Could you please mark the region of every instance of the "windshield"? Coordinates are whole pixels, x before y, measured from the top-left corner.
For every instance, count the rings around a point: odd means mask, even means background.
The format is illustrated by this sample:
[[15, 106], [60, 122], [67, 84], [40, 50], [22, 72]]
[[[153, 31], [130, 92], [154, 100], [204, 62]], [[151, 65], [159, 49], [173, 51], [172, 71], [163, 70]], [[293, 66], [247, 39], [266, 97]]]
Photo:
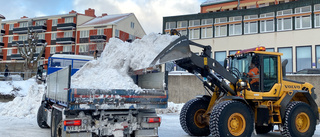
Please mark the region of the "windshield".
[[230, 70], [234, 73], [239, 76], [242, 76], [243, 73], [248, 73], [249, 71], [249, 66], [251, 62], [252, 58], [253, 57], [249, 54], [244, 54], [243, 56], [239, 57], [232, 57], [230, 61], [231, 61], [230, 64]]

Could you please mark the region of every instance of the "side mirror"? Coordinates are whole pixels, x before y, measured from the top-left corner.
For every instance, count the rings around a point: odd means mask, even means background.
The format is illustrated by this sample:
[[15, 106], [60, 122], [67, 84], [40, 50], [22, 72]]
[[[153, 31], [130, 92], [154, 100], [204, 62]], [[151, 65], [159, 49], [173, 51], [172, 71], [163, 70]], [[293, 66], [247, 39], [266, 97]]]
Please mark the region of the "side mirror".
[[282, 74], [284, 79], [286, 76], [286, 66], [288, 62], [288, 60], [286, 58], [282, 63]]
[[224, 61], [224, 68], [227, 68], [228, 64], [228, 59], [227, 57]]

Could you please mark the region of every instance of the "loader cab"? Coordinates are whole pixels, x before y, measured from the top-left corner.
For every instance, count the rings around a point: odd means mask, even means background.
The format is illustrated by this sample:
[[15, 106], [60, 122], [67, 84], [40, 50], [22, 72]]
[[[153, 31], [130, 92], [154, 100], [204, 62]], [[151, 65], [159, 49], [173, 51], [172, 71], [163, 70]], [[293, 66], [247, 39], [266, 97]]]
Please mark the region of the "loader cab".
[[[248, 91], [255, 92], [263, 92], [261, 93], [272, 92], [278, 89], [278, 84], [280, 80], [280, 68], [277, 66], [280, 66], [280, 53], [266, 52], [263, 50], [266, 48], [262, 48], [258, 50], [254, 49], [255, 50], [250, 50], [238, 51], [235, 55], [229, 56], [230, 63], [229, 70], [233, 73], [240, 79], [247, 82], [249, 86]], [[253, 71], [249, 71], [256, 67], [258, 71], [258, 74]]]

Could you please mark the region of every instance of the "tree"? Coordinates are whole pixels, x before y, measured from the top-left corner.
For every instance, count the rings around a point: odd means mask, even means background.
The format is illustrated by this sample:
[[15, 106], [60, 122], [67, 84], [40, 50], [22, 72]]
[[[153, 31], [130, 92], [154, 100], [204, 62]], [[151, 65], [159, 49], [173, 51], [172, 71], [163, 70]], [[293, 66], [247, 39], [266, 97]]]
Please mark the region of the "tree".
[[24, 59], [24, 66], [23, 64], [24, 70], [24, 79], [27, 79], [31, 77], [31, 73], [33, 69], [35, 64], [37, 64], [37, 62], [42, 56], [47, 45], [47, 43], [41, 45], [42, 48], [39, 54], [36, 57], [36, 51], [38, 43], [38, 33], [34, 32], [33, 31], [28, 29], [27, 38], [27, 45], [24, 40], [23, 42], [23, 46], [19, 46], [19, 43], [17, 43], [17, 45], [19, 52]]

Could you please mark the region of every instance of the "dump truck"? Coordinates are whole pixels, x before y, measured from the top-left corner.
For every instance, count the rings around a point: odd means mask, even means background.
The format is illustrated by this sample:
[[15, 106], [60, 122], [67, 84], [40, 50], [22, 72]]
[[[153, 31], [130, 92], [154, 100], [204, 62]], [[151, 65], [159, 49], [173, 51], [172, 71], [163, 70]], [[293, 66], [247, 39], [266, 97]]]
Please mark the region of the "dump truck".
[[[290, 137], [309, 137], [313, 136], [316, 126], [319, 122], [319, 108], [315, 102], [316, 96], [314, 86], [306, 82], [300, 82], [286, 79], [286, 68], [287, 60], [281, 61], [281, 57], [282, 53], [272, 52], [266, 52], [264, 47], [256, 47], [251, 49], [241, 50], [237, 51], [235, 55], [228, 56], [222, 64], [212, 58], [212, 51], [211, 46], [202, 45], [189, 40], [186, 36], [182, 36], [174, 41], [159, 54], [152, 63], [151, 66], [157, 64], [162, 64], [166, 62], [173, 61], [180, 67], [193, 74], [201, 80], [205, 89], [208, 91], [208, 94], [199, 96], [185, 103], [180, 114], [180, 124], [183, 130], [191, 136], [205, 136], [212, 135], [218, 137], [250, 137], [254, 131], [258, 134], [264, 134], [273, 131], [280, 131], [283, 136]], [[201, 54], [195, 54], [190, 50], [190, 46], [198, 47], [203, 49]], [[250, 74], [251, 64], [254, 64], [258, 70], [254, 77], [249, 77]], [[278, 126], [277, 130], [272, 129]]]
[[167, 81], [168, 73], [164, 72], [156, 72], [144, 69], [134, 71], [130, 72], [131, 76], [134, 81], [142, 90], [128, 89], [101, 89], [94, 89], [72, 88], [71, 76], [87, 62], [93, 59], [92, 57], [87, 57], [79, 55], [55, 55], [49, 58], [48, 63], [47, 87], [42, 99], [42, 103], [38, 110], [37, 119], [40, 128], [51, 128], [51, 137], [92, 137], [101, 136], [105, 137], [110, 136], [158, 136], [158, 128], [161, 122], [161, 118], [156, 113], [155, 108], [166, 108], [168, 99]]

